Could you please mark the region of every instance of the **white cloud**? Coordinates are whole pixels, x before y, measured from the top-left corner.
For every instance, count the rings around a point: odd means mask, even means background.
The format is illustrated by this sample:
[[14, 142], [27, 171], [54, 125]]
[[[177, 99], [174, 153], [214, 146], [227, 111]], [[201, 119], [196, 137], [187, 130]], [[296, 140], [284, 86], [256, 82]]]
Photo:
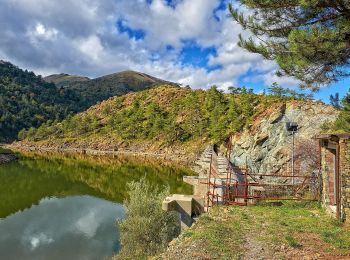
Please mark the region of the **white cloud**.
[[40, 246], [50, 244], [54, 242], [53, 238], [49, 237], [48, 235], [43, 233], [38, 233], [40, 234], [36, 234], [26, 237], [23, 238], [24, 241], [23, 242], [29, 246], [30, 250], [34, 250]]
[[[216, 11], [217, 20], [213, 15], [214, 9], [220, 4], [220, 0], [188, 0], [176, 1], [176, 8], [169, 6], [162, 0], [153, 0], [151, 6], [144, 0], [99, 1], [95, 0], [67, 0], [63, 2], [56, 0], [3, 0], [0, 4], [0, 24], [2, 24], [2, 37], [0, 37], [0, 58], [6, 58], [21, 67], [30, 69], [45, 74], [62, 72], [93, 77], [128, 69], [142, 71], [158, 77], [199, 88], [205, 88], [216, 83], [221, 88], [236, 84], [239, 78], [243, 76], [249, 71], [253, 71], [259, 76], [255, 78], [270, 84], [272, 79], [276, 81], [272, 72], [277, 68], [273, 62], [266, 62], [258, 55], [249, 53], [237, 46], [238, 34], [243, 33], [239, 25], [233, 22], [231, 18], [227, 17], [227, 10]], [[209, 57], [208, 66], [222, 66], [214, 71], [182, 64], [179, 58], [184, 42], [189, 40], [194, 41], [204, 48], [215, 46], [216, 54]], [[122, 33], [117, 30], [116, 25], [117, 21], [123, 21], [123, 25], [133, 29], [144, 30], [145, 38], [141, 40], [129, 39], [126, 32]], [[292, 80], [284, 79], [285, 84], [292, 84]], [[171, 51], [165, 47], [170, 45], [174, 47]]]
[[80, 39], [76, 41], [77, 47], [84, 55], [86, 55], [91, 58], [95, 61], [99, 61], [101, 59], [101, 55], [103, 55], [104, 49], [101, 43], [100, 38], [95, 35], [92, 35], [86, 38]]
[[86, 237], [91, 238], [95, 236], [97, 230], [100, 225], [100, 221], [97, 220], [97, 212], [91, 210], [85, 215], [78, 219], [76, 223], [75, 222], [75, 227], [79, 232], [83, 233]]
[[280, 85], [286, 87], [292, 87], [298, 85], [300, 82], [295, 79], [296, 78], [288, 77], [278, 77], [273, 71], [266, 74], [264, 74], [263, 79], [264, 82], [269, 85], [274, 84], [272, 83], [276, 82]]
[[31, 34], [38, 39], [51, 40], [55, 40], [56, 36], [57, 36], [58, 32], [55, 28], [46, 28], [43, 24], [39, 23], [37, 23], [33, 31], [30, 31], [29, 34]]

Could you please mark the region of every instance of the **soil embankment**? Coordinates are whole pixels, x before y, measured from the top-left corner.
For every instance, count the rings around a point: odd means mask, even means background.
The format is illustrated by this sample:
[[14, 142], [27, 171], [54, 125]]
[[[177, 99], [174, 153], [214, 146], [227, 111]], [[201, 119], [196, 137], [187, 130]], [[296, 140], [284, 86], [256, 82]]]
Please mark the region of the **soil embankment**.
[[73, 147], [56, 145], [58, 146], [50, 146], [28, 143], [14, 143], [6, 146], [7, 148], [19, 151], [47, 152], [51, 152], [74, 153], [92, 155], [116, 155], [134, 156], [138, 157], [155, 159], [171, 161], [188, 165], [192, 165], [198, 155], [194, 154], [190, 154], [179, 151], [164, 152], [160, 151], [158, 152], [150, 151], [146, 151], [143, 149], [129, 149], [121, 150], [123, 149], [113, 150], [103, 149], [85, 148]]

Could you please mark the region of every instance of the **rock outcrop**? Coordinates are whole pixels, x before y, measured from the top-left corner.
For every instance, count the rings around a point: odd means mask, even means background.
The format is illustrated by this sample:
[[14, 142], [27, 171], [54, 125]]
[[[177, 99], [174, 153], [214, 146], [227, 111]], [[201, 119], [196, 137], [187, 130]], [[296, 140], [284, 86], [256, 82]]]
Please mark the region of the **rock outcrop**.
[[8, 163], [17, 159], [17, 156], [13, 154], [0, 154], [0, 165], [3, 164]]
[[310, 151], [317, 153], [317, 146], [313, 137], [319, 133], [323, 124], [335, 120], [339, 112], [332, 107], [319, 102], [301, 101], [288, 101], [283, 104], [278, 104], [259, 115], [249, 129], [246, 130], [241, 133], [234, 136], [231, 158], [232, 162], [240, 167], [247, 165], [251, 172], [256, 173], [278, 173], [282, 171], [286, 171], [291, 168], [292, 146], [292, 134], [286, 130], [286, 122], [296, 122], [299, 126], [295, 136], [295, 146], [298, 150], [298, 145], [313, 142], [316, 151]]

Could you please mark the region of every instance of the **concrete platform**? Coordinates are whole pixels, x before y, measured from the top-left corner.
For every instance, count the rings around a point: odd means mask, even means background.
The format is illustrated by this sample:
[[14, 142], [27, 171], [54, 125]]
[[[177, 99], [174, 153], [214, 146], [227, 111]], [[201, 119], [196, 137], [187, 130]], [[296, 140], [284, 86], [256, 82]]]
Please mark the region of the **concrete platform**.
[[195, 218], [204, 212], [204, 198], [191, 195], [175, 194], [165, 198], [162, 204], [163, 210], [168, 211], [175, 211], [179, 213], [181, 221], [181, 225], [183, 229], [190, 227], [193, 223]]

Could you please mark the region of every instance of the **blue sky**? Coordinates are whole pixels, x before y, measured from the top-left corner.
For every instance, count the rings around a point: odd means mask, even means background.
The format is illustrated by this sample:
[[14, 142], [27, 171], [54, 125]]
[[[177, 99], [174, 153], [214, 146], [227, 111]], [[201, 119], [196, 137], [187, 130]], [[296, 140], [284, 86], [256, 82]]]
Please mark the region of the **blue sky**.
[[[245, 31], [228, 16], [227, 6], [228, 0], [69, 0], [62, 1], [54, 0], [1, 0], [0, 5], [0, 21], [2, 33], [0, 40], [0, 59], [7, 60], [23, 68], [29, 69], [39, 74], [67, 73], [95, 77], [124, 70], [134, 70], [144, 72], [167, 80], [176, 82], [196, 88], [207, 88], [214, 84], [225, 90], [229, 86], [248, 86], [259, 92], [276, 82], [282, 86], [292, 88], [298, 84], [293, 78], [277, 78], [274, 73], [277, 67], [274, 62], [264, 60], [258, 55], [249, 53], [237, 46], [239, 32], [248, 37], [250, 33]], [[319, 93], [315, 94], [316, 98], [328, 102], [329, 95], [338, 91], [342, 97], [350, 87], [350, 80], [343, 80], [326, 88], [322, 88]]]

